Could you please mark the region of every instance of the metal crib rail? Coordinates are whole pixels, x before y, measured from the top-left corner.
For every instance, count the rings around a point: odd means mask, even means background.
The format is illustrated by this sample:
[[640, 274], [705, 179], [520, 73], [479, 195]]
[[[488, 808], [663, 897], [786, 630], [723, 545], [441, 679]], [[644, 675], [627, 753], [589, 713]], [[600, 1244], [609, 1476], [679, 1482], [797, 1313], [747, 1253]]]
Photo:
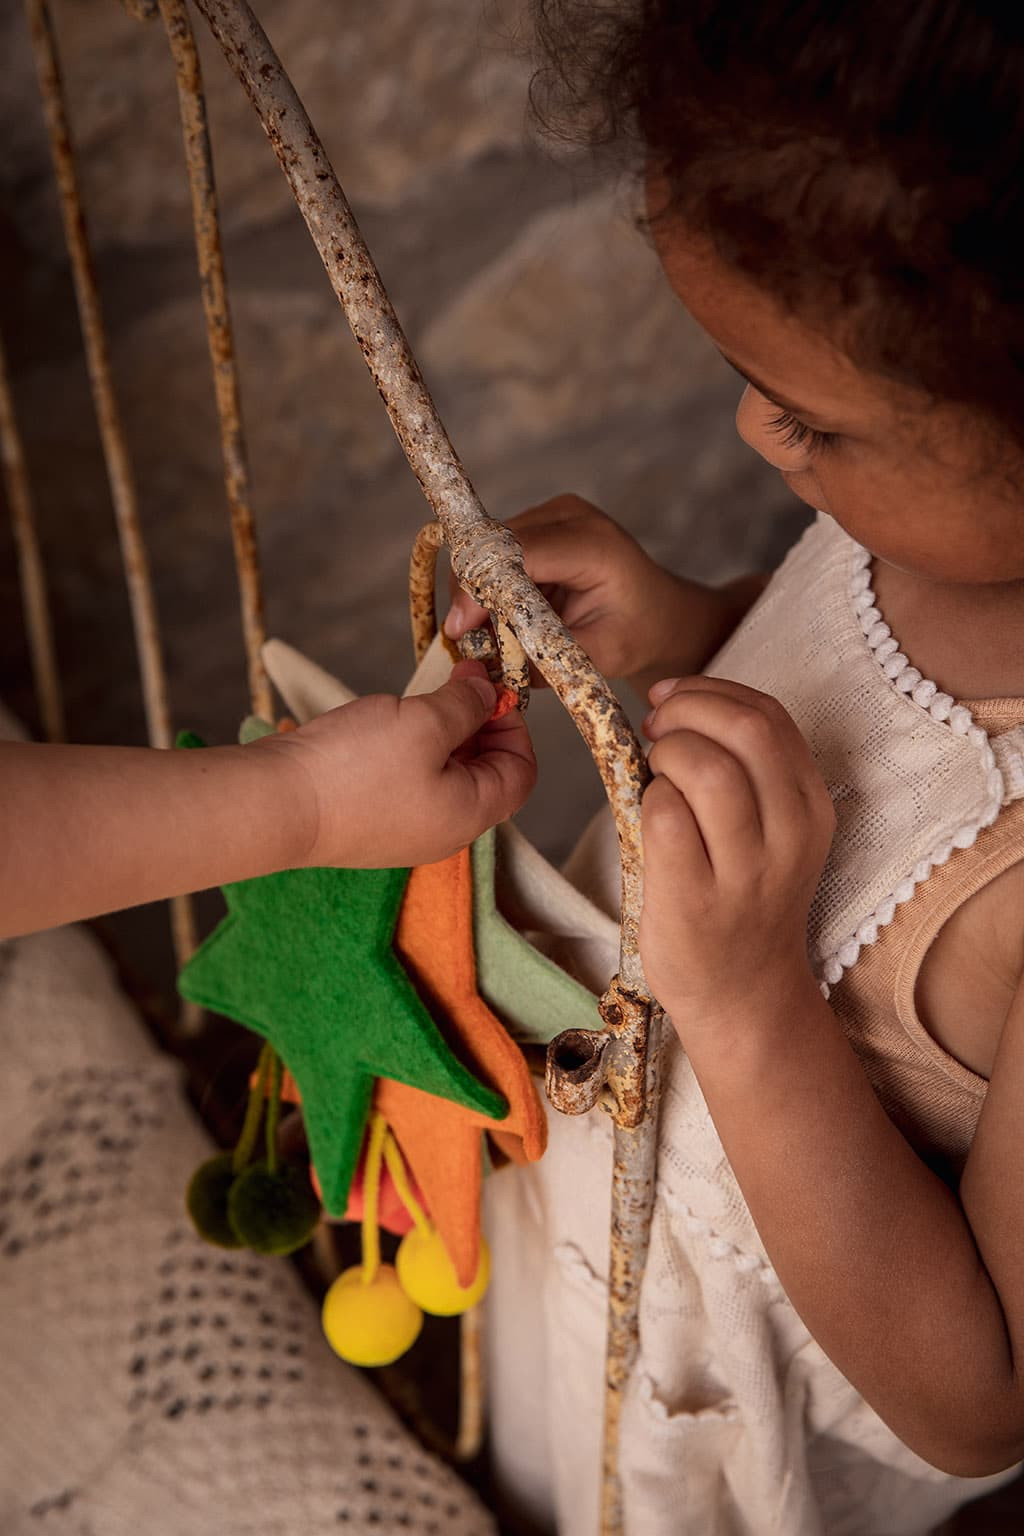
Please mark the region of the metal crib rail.
[[[493, 614], [505, 680], [525, 699], [529, 657], [570, 712], [600, 772], [617, 827], [622, 863], [621, 964], [601, 1002], [604, 1031], [573, 1031], [557, 1038], [549, 1048], [545, 1088], [556, 1107], [568, 1114], [606, 1108], [614, 1118], [614, 1138], [601, 1532], [613, 1536], [625, 1529], [618, 1451], [623, 1396], [638, 1350], [639, 1296], [647, 1249], [655, 1182], [659, 1049], [663, 1021], [644, 981], [637, 945], [642, 883], [640, 802], [648, 771], [638, 741], [612, 691], [524, 571], [521, 549], [509, 529], [487, 516], [449, 440], [331, 165], [295, 90], [246, 0], [194, 0], [254, 107], [288, 182], [409, 462], [437, 521], [418, 544], [414, 605], [418, 649], [431, 627], [433, 559], [443, 541], [457, 577]], [[253, 712], [271, 714], [270, 688], [259, 653], [263, 641], [262, 594], [202, 81], [185, 0], [122, 0], [139, 20], [162, 18], [176, 71], [204, 307], [237, 569]], [[156, 612], [139, 522], [136, 491], [111, 383], [107, 346], [85, 230], [48, 0], [25, 0], [50, 136], [87, 357], [130, 594], [151, 742], [166, 748], [172, 739]], [[52, 695], [52, 651], [26, 494], [9, 494], [18, 520], [22, 561], [34, 665], [50, 730], [60, 726]], [[7, 389], [0, 394], [0, 428], [9, 487], [21, 461]], [[176, 949], [183, 959], [194, 944], [191, 915], [179, 905], [175, 918]]]

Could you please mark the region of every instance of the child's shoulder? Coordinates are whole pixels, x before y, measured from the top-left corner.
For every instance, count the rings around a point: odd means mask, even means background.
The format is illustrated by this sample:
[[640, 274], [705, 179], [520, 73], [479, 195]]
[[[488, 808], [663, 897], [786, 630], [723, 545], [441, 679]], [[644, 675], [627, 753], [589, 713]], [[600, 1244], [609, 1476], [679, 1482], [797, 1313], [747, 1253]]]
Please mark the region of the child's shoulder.
[[938, 932], [921, 963], [914, 992], [918, 1017], [935, 1040], [965, 1065], [986, 1079], [990, 1078], [998, 1046], [1016, 993], [1024, 987], [1024, 858], [988, 882], [950, 915]]

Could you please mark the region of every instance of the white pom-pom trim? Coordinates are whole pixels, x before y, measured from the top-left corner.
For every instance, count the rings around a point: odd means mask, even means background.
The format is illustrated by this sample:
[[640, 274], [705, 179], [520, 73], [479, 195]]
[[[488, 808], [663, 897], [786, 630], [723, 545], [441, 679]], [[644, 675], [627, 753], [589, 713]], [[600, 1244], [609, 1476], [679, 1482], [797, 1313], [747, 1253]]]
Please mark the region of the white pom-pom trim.
[[855, 932], [821, 963], [819, 985], [824, 997], [858, 958], [863, 947], [877, 942], [879, 931], [892, 921], [897, 907], [911, 900], [916, 887], [925, 881], [933, 869], [946, 864], [954, 848], [966, 849], [974, 845], [980, 830], [994, 822], [1011, 788], [997, 764], [987, 733], [976, 724], [968, 708], [954, 700], [910, 663], [877, 605], [871, 583], [871, 553], [862, 546], [855, 546], [850, 588], [853, 608], [867, 643], [882, 672], [895, 689], [940, 723], [947, 723], [954, 736], [965, 737], [980, 754], [990, 803], [979, 817], [958, 830], [952, 839], [937, 846], [928, 857], [920, 859], [911, 871], [858, 925]]
[[687, 1231], [694, 1236], [705, 1241], [709, 1256], [716, 1260], [729, 1262], [738, 1272], [745, 1273], [759, 1272], [759, 1277], [770, 1283], [777, 1282], [774, 1268], [766, 1258], [755, 1252], [740, 1247], [716, 1231], [710, 1222], [697, 1214], [675, 1194], [659, 1186], [657, 1197], [675, 1217], [680, 1218]]

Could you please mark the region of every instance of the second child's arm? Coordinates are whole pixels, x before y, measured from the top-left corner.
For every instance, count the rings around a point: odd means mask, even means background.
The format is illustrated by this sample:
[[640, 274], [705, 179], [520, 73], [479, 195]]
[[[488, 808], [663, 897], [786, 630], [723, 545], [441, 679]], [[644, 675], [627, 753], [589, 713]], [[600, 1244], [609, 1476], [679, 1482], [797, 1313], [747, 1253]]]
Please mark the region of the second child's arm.
[[459, 663], [450, 681], [434, 693], [404, 700], [384, 695], [363, 698], [319, 717], [297, 731], [240, 746], [168, 751], [139, 748], [0, 743], [0, 937], [10, 936], [162, 898], [301, 866], [381, 867], [414, 865], [443, 859], [519, 807], [533, 785], [535, 768], [528, 735], [518, 711], [490, 723], [496, 693], [479, 663]]
[[1024, 989], [1011, 1010], [958, 1198], [917, 1156], [886, 1114], [806, 962], [806, 918], [834, 828], [832, 805], [806, 744], [782, 706], [765, 695], [727, 680], [696, 677], [663, 682], [651, 692], [652, 779], [643, 803], [645, 892], [639, 943], [647, 977], [681, 1039], [763, 1243], [793, 1305], [818, 1343], [897, 1435], [926, 1460], [950, 1473], [974, 1477], [1009, 1467], [1024, 1455], [1024, 1183], [1018, 1176], [1024, 1133]]

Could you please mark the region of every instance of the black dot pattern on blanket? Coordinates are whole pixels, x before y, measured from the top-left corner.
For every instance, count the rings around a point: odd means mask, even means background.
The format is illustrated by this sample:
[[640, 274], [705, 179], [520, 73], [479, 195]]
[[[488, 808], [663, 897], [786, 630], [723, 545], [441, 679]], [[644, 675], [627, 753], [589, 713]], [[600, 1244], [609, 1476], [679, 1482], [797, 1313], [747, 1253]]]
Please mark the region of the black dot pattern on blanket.
[[304, 1380], [309, 1306], [301, 1295], [281, 1296], [272, 1266], [239, 1256], [196, 1251], [191, 1232], [183, 1224], [167, 1232], [164, 1253], [156, 1267], [156, 1286], [140, 1308], [129, 1338], [127, 1407], [135, 1414], [158, 1412], [171, 1419], [188, 1414], [230, 1413], [244, 1406], [265, 1411], [282, 1388], [292, 1389]]
[[57, 1242], [106, 1219], [112, 1199], [123, 1193], [127, 1164], [138, 1149], [140, 1136], [161, 1128], [163, 1120], [155, 1083], [147, 1083], [145, 1071], [90, 1066], [66, 1071], [34, 1081], [31, 1092], [47, 1105], [48, 1113], [40, 1120], [29, 1143], [0, 1165], [0, 1256], [15, 1258], [24, 1251]]
[[14, 942], [15, 960], [5, 968], [0, 946], [0, 1028], [14, 1085], [0, 1128], [0, 1350], [0, 1484], [0, 1528], [46, 1536], [182, 1536], [291, 1536], [294, 1531], [401, 1532], [419, 1536], [493, 1536], [495, 1523], [470, 1490], [405, 1431], [364, 1376], [340, 1362], [323, 1339], [316, 1307], [288, 1260], [211, 1249], [192, 1231], [182, 1197], [190, 1171], [213, 1150], [183, 1098], [179, 1065], [154, 1050], [83, 933], [71, 929]]
[[471, 1513], [471, 1499], [460, 1497], [453, 1487], [438, 1490], [433, 1466], [420, 1454], [410, 1450], [408, 1439], [396, 1432], [382, 1434], [357, 1423], [353, 1432], [363, 1440], [364, 1448], [355, 1458], [361, 1473], [354, 1487], [340, 1487], [336, 1522], [352, 1531], [370, 1527], [386, 1532], [407, 1531], [422, 1536], [440, 1536], [453, 1528], [453, 1523], [468, 1518]]

